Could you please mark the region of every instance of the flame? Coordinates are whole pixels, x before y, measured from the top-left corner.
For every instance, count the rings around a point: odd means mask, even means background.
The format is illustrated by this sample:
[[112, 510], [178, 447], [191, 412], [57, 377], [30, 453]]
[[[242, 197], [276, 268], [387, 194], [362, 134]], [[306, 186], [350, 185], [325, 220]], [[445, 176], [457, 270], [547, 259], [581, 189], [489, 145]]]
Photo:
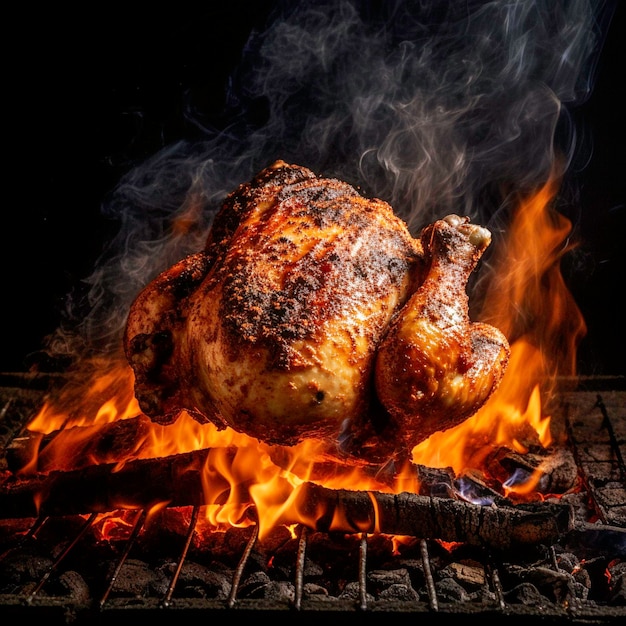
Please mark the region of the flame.
[[536, 440], [544, 447], [551, 445], [550, 416], [544, 414], [541, 396], [548, 396], [555, 388], [558, 376], [575, 375], [576, 347], [587, 330], [582, 316], [565, 284], [559, 265], [561, 257], [572, 248], [567, 242], [572, 223], [553, 209], [552, 203], [558, 187], [556, 178], [552, 177], [545, 185], [518, 206], [507, 237], [495, 252], [495, 259], [488, 270], [489, 290], [486, 294], [481, 319], [501, 329], [511, 342], [511, 357], [501, 384], [485, 405], [473, 416], [455, 428], [435, 434], [412, 450], [414, 462], [433, 467], [452, 467], [458, 475], [479, 466], [494, 446], [507, 446], [521, 453], [526, 453], [529, 440]]
[[94, 532], [96, 532], [100, 540], [105, 541], [114, 541], [119, 537], [123, 539], [129, 532], [133, 525], [133, 520], [131, 516], [136, 516], [138, 512], [127, 510], [118, 510], [98, 515], [93, 525]]
[[[200, 424], [184, 411], [172, 425], [160, 426], [142, 415], [133, 393], [133, 372], [121, 355], [115, 358], [94, 360], [84, 365], [84, 375], [75, 378], [46, 403], [27, 428], [33, 433], [31, 456], [21, 472], [76, 468], [77, 458], [89, 464], [114, 463], [117, 470], [130, 460], [168, 456], [190, 451], [210, 449], [201, 473], [206, 521], [214, 528], [258, 524], [261, 538], [278, 524], [290, 525], [296, 521], [311, 525], [329, 513], [310, 501], [308, 484], [323, 443], [311, 439], [289, 449], [276, 449], [228, 428], [219, 430], [212, 424]], [[585, 330], [584, 322], [566, 287], [559, 270], [559, 260], [569, 249], [570, 222], [550, 207], [558, 185], [553, 178], [530, 197], [519, 203], [506, 239], [496, 251], [487, 271], [489, 288], [485, 295], [481, 318], [502, 329], [512, 345], [509, 366], [497, 391], [476, 414], [457, 427], [434, 435], [414, 448], [412, 462], [431, 467], [451, 467], [457, 475], [483, 466], [486, 456], [499, 445], [525, 454], [530, 442], [547, 448], [552, 442], [549, 416], [544, 414], [542, 395], [552, 391], [557, 375], [572, 375], [575, 370], [575, 349]], [[392, 492], [417, 491], [419, 486], [409, 464], [392, 476], [372, 475], [358, 466], [337, 468], [321, 481], [326, 488]], [[328, 527], [332, 529], [346, 527], [340, 511], [333, 511]], [[107, 434], [123, 435], [124, 445], [108, 450]], [[378, 528], [376, 519], [355, 522], [362, 533]], [[519, 493], [533, 490], [539, 473], [523, 486], [509, 487]], [[115, 517], [102, 522], [102, 535], [111, 536]], [[45, 437], [52, 439], [40, 453], [39, 446]]]
[[66, 428], [99, 425], [129, 418], [139, 413], [139, 406], [134, 396], [133, 379], [129, 374], [127, 365], [120, 360], [99, 358], [94, 359], [84, 363], [78, 375], [70, 377], [53, 402], [47, 402], [29, 425], [30, 430], [46, 434]]

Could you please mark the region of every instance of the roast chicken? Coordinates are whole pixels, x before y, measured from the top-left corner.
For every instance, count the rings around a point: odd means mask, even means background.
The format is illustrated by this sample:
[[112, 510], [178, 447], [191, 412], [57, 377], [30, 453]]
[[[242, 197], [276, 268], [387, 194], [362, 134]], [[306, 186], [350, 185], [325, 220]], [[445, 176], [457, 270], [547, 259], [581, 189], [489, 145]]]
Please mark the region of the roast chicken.
[[185, 410], [201, 423], [212, 422], [220, 429], [229, 427], [273, 446], [292, 446], [308, 438], [323, 440], [328, 456], [377, 463], [409, 455], [412, 448], [435, 432], [451, 428], [475, 413], [499, 385], [509, 358], [508, 340], [497, 328], [469, 320], [467, 282], [491, 238], [490, 231], [454, 214], [426, 226], [416, 238], [385, 201], [367, 198], [346, 182], [321, 177], [304, 167], [277, 161], [231, 193], [216, 214], [204, 249], [183, 259], [146, 285], [130, 308], [123, 345], [135, 378], [135, 392], [142, 411], [155, 422], [169, 425]]

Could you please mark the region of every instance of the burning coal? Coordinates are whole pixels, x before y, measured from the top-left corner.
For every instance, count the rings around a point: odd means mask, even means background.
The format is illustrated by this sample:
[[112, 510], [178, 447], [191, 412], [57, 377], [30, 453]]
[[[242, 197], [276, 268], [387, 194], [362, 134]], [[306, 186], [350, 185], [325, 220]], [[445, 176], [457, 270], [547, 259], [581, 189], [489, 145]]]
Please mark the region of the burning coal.
[[[125, 176], [103, 208], [120, 229], [89, 278], [88, 315], [79, 317], [83, 302], [68, 310], [66, 321], [48, 340], [47, 349], [54, 356], [69, 356], [74, 364], [70, 383], [28, 426], [41, 434], [78, 426], [90, 428], [140, 415], [132, 390], [132, 377], [121, 352], [122, 333], [131, 303], [147, 282], [185, 256], [202, 248], [215, 214], [227, 193], [276, 159], [294, 162], [355, 185], [367, 196], [385, 199], [414, 234], [425, 224], [454, 212], [490, 228], [495, 240], [471, 289], [474, 316], [502, 328], [512, 346], [511, 364], [496, 395], [462, 426], [434, 435], [413, 450], [412, 463], [451, 468], [458, 474], [481, 466], [496, 444], [524, 453], [532, 446], [547, 447], [554, 443], [541, 398], [559, 375], [575, 373], [576, 348], [585, 331], [584, 322], [559, 273], [560, 259], [572, 248], [570, 222], [560, 213], [569, 164], [578, 150], [568, 110], [584, 102], [592, 90], [594, 65], [602, 40], [603, 4], [564, 1], [462, 2], [424, 4], [341, 2], [317, 3], [279, 2], [264, 26], [252, 33], [229, 83], [227, 108], [218, 126], [190, 107], [186, 112], [197, 128], [197, 136], [170, 145]], [[193, 423], [184, 417], [171, 427], [150, 426], [117, 463], [212, 447], [237, 447], [237, 454], [216, 460], [208, 471], [207, 487], [222, 485], [219, 496], [245, 482], [258, 510], [282, 510], [311, 470], [305, 459], [315, 457], [315, 440], [285, 450], [292, 473], [277, 472], [272, 450], [243, 435]], [[360, 488], [416, 490], [413, 476], [399, 472], [392, 482], [372, 476], [358, 476]], [[328, 476], [330, 486], [355, 485], [353, 476]], [[38, 466], [36, 457], [25, 471]]]

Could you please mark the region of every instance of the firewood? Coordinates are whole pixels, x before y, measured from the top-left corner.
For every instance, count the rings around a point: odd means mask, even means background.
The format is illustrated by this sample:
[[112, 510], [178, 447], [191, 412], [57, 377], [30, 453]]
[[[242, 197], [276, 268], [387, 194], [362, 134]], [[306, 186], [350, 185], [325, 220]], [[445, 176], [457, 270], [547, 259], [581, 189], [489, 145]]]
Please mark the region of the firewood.
[[121, 508], [145, 508], [165, 502], [172, 506], [203, 505], [203, 498], [201, 477], [204, 465], [212, 448], [160, 458], [142, 459], [129, 462], [120, 468], [116, 463], [93, 465], [70, 471], [59, 470], [48, 473], [38, 473], [25, 476], [15, 475], [6, 480], [0, 486], [0, 518], [33, 517], [39, 515], [68, 515], [109, 511]]
[[[103, 425], [74, 427], [52, 432], [45, 435], [26, 430], [9, 445], [6, 451], [6, 461], [9, 470], [18, 474], [33, 458], [37, 459], [36, 468], [29, 469], [43, 473], [59, 470], [67, 471], [97, 464], [120, 462], [140, 457], [151, 427], [150, 418], [139, 416]], [[564, 493], [573, 487], [577, 479], [577, 468], [571, 452], [565, 449], [542, 450], [522, 455], [506, 447], [497, 447], [486, 458], [486, 468], [492, 481], [502, 484], [520, 469], [527, 479], [536, 469], [542, 473], [535, 489], [539, 493]], [[306, 476], [317, 482], [323, 483], [327, 477], [337, 477], [344, 473], [349, 476], [354, 472], [354, 465], [340, 465], [337, 461], [321, 458], [313, 463], [307, 458], [294, 465], [286, 449], [277, 446], [269, 451], [277, 467], [288, 468], [298, 476]], [[433, 496], [435, 488], [439, 490], [438, 495], [449, 495], [458, 489], [457, 478], [451, 468], [435, 468], [409, 463], [410, 472], [421, 486], [419, 493]], [[503, 497], [495, 492], [480, 473], [469, 470], [463, 476], [466, 486], [473, 482], [478, 490], [477, 495], [489, 498], [497, 504], [502, 503]], [[387, 466], [361, 466], [362, 473], [393, 489], [397, 468], [392, 463]]]
[[9, 470], [17, 473], [33, 459], [37, 458], [37, 470], [43, 474], [55, 470], [71, 470], [98, 463], [117, 462], [139, 452], [138, 446], [145, 439], [150, 427], [150, 420], [143, 415], [96, 426], [78, 426], [54, 431], [45, 435], [25, 429], [6, 449], [6, 458]]
[[[282, 519], [283, 524], [303, 523], [319, 531], [360, 532], [415, 536], [506, 549], [513, 546], [553, 542], [571, 529], [572, 511], [568, 505], [543, 503], [527, 506], [481, 506], [466, 501], [404, 492], [399, 494], [329, 489], [312, 483], [303, 483], [298, 499], [301, 503], [299, 519]], [[213, 448], [161, 458], [132, 461], [120, 468], [113, 464], [95, 465], [72, 471], [59, 471], [25, 477], [11, 476], [0, 485], [0, 518], [33, 517], [40, 515], [69, 515], [137, 508], [148, 508], [158, 503], [166, 503], [170, 506], [205, 505], [202, 481], [203, 468]], [[235, 499], [241, 503], [251, 502], [246, 486], [242, 485]], [[225, 452], [235, 454], [235, 449], [227, 448]], [[225, 480], [225, 498], [228, 494], [228, 485]], [[321, 517], [316, 511], [325, 511]]]
[[462, 542], [502, 549], [523, 545], [553, 542], [570, 530], [573, 523], [573, 512], [568, 505], [557, 503], [543, 503], [539, 506], [535, 505], [509, 507], [499, 506], [481, 506], [462, 500], [425, 496], [405, 492], [398, 494], [353, 492], [345, 490], [329, 490], [308, 482], [307, 487], [307, 502], [312, 511], [322, 503], [325, 507], [326, 514], [317, 524], [317, 530], [324, 530], [335, 509], [340, 511], [342, 519], [349, 520], [352, 531], [369, 532], [381, 531], [388, 534], [405, 535], [426, 538], [435, 538], [451, 542]]
[[530, 450], [523, 455], [504, 447], [500, 447], [487, 457], [486, 462], [490, 475], [503, 483], [512, 476], [519, 475], [522, 482], [535, 472], [540, 471], [540, 477], [535, 486], [535, 491], [542, 494], [555, 493], [562, 494], [575, 487], [578, 479], [578, 470], [572, 453], [568, 448], [560, 447], [546, 450], [542, 448], [535, 451]]

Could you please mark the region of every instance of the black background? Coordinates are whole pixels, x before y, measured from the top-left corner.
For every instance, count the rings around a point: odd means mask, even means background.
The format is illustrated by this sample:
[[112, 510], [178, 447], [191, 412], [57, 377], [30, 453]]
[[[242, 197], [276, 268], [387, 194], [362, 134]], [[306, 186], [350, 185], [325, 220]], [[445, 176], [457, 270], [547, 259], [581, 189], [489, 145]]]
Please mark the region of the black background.
[[[223, 103], [226, 81], [254, 24], [261, 22], [273, 2], [243, 2], [239, 0], [188, 9], [177, 3], [175, 8], [153, 3], [150, 9], [99, 7], [76, 11], [52, 5], [34, 10], [20, 9], [8, 29], [14, 37], [6, 59], [5, 88], [5, 162], [9, 167], [6, 179], [2, 245], [2, 330], [4, 337], [0, 351], [0, 371], [24, 371], [37, 361], [43, 337], [57, 328], [66, 295], [89, 274], [116, 226], [102, 217], [100, 204], [124, 173], [174, 140], [194, 135], [183, 115], [183, 102], [191, 91], [209, 115], [218, 116]], [[587, 322], [588, 332], [579, 349], [579, 372], [593, 375], [626, 373], [624, 318], [626, 228], [624, 182], [625, 27], [623, 3], [619, 3], [597, 64], [592, 95], [575, 113], [586, 139], [594, 143], [592, 158], [580, 174], [581, 219], [577, 226], [583, 237], [576, 259], [576, 281], [569, 286]]]

